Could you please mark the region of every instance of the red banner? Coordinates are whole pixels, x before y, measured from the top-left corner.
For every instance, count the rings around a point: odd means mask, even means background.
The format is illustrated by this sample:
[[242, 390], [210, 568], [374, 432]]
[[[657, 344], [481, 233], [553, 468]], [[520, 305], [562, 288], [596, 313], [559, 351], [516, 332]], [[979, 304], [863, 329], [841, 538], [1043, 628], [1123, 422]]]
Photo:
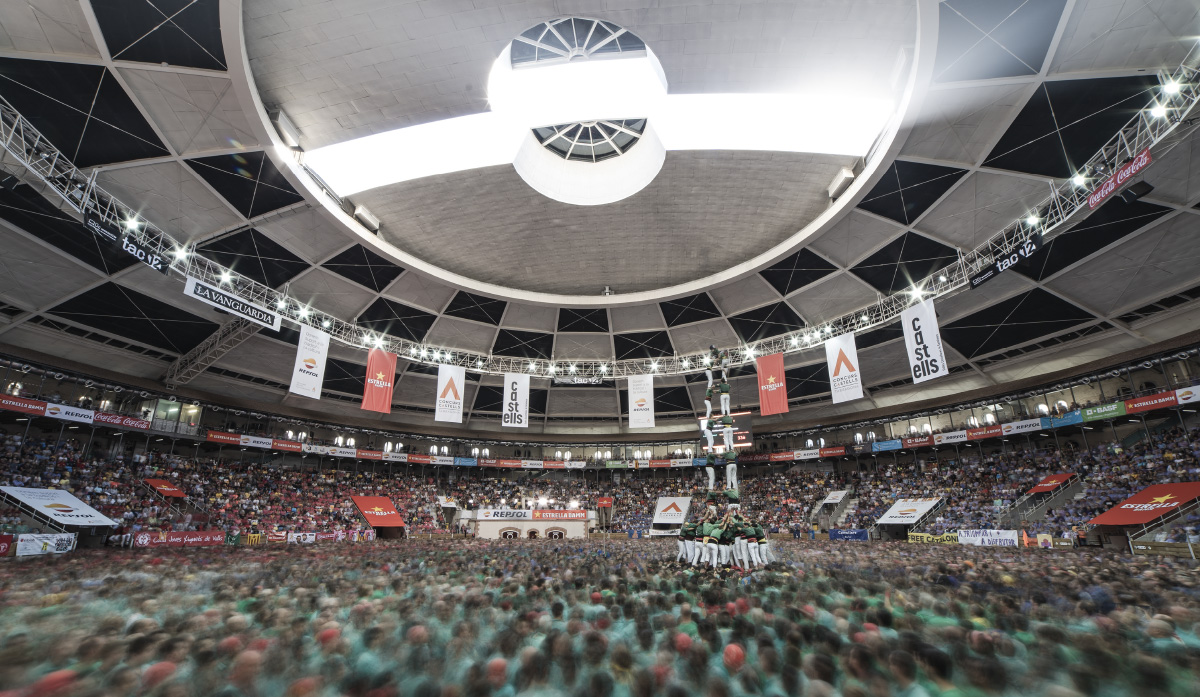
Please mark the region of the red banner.
[[770, 462], [770, 454], [766, 453], [743, 453], [738, 455], [739, 462], [743, 463], [747, 463]]
[[328, 541], [332, 541], [337, 539], [338, 533], [334, 532], [316, 532], [315, 535], [315, 539], [317, 542]]
[[135, 534], [133, 541], [135, 547], [142, 548], [207, 546], [223, 545], [225, 541], [225, 533], [221, 531], [175, 532], [161, 531], [157, 532], [144, 531]]
[[380, 496], [352, 496], [352, 499], [372, 527], [404, 527], [404, 520], [388, 497]]
[[168, 497], [186, 498], [186, 493], [167, 480], [157, 479], [144, 479], [145, 483], [152, 487], [162, 495]]
[[820, 457], [824, 458], [827, 457], [837, 457], [845, 454], [845, 447], [839, 446], [835, 447], [820, 448], [819, 453]]
[[42, 401], [29, 399], [8, 395], [0, 395], [0, 409], [19, 412], [29, 414], [44, 415], [47, 403]]
[[272, 439], [271, 449], [280, 451], [293, 452], [302, 452], [303, 448], [302, 443], [298, 442]]
[[0, 534], [0, 557], [7, 556], [13, 545], [14, 540], [14, 536], [10, 534]]
[[566, 461], [543, 461], [543, 467], [547, 469], [566, 469]]
[[360, 450], [362, 449], [356, 451], [356, 458], [360, 459], [375, 460], [383, 460], [383, 451]]
[[756, 366], [760, 406], [760, 413], [765, 416], [784, 413], [788, 413], [788, 403], [787, 390], [782, 353], [756, 357]]
[[769, 459], [773, 462], [777, 462], [792, 461], [794, 458], [794, 451], [785, 451], [787, 452], [772, 453]]
[[1176, 509], [1201, 495], [1201, 482], [1188, 482], [1153, 485], [1132, 496], [1110, 510], [1096, 517], [1089, 522], [1096, 525], [1133, 525], [1149, 523]]
[[1044, 478], [1026, 493], [1046, 493], [1055, 490], [1067, 482], [1073, 475], [1073, 473], [1062, 473], [1050, 475]]
[[409, 454], [407, 457], [407, 462], [411, 464], [431, 464], [431, 458], [429, 455], [413, 454]]
[[612, 508], [613, 504], [613, 497], [598, 497], [598, 508]]
[[583, 510], [532, 510], [532, 519], [539, 520], [585, 520], [587, 517], [587, 511]]
[[277, 543], [286, 542], [287, 538], [287, 532], [268, 532], [267, 535], [267, 541], [273, 543]]
[[361, 409], [384, 413], [389, 413], [393, 394], [393, 384], [396, 373], [396, 355], [374, 347], [369, 353]]
[[1126, 414], [1132, 414], [1167, 407], [1176, 406], [1178, 402], [1175, 391], [1167, 391], [1143, 397], [1127, 400], [1124, 403]]
[[903, 448], [908, 449], [933, 446], [934, 442], [933, 435], [928, 436], [907, 438], [903, 438]]
[[994, 425], [980, 428], [970, 429], [966, 430], [966, 436], [967, 440], [978, 440], [995, 437], [999, 437], [1004, 434], [1002, 425]]
[[1090, 210], [1096, 207], [1133, 176], [1152, 162], [1148, 147], [1142, 151], [1130, 161], [1115, 171], [1109, 178], [1090, 193], [1088, 200]]
[[671, 459], [653, 459], [649, 461], [649, 467], [654, 468], [667, 468], [671, 466]]
[[241, 445], [241, 435], [210, 430], [207, 431], [206, 440], [209, 442], [215, 442], [225, 444]]
[[93, 412], [93, 424], [106, 424], [118, 427], [147, 431], [151, 429], [151, 423], [149, 420], [116, 414], [103, 412]]

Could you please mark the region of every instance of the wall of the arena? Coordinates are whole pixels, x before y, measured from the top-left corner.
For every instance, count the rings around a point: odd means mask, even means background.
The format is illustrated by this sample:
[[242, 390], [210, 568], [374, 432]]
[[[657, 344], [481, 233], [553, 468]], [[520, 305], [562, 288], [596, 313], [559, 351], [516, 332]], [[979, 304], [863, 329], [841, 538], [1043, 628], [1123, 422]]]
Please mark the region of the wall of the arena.
[[588, 521], [577, 520], [573, 521], [495, 520], [482, 520], [474, 522], [477, 537], [487, 539], [570, 539], [587, 537], [587, 529]]

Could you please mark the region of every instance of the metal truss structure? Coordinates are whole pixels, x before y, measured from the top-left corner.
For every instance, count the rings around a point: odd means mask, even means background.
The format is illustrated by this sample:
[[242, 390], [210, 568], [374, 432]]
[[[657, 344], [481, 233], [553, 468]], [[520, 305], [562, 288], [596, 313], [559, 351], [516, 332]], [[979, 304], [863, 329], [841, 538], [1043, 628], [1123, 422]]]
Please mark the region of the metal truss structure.
[[218, 327], [220, 328], [187, 353], [179, 357], [170, 365], [163, 378], [164, 383], [170, 388], [189, 383], [228, 352], [248, 339], [262, 329], [260, 325], [238, 317]]
[[[195, 253], [97, 185], [95, 172], [89, 174], [76, 167], [0, 95], [0, 145], [58, 193], [79, 214], [93, 216], [114, 229], [120, 229], [143, 248], [170, 261], [169, 274], [180, 282], [189, 276], [222, 288], [242, 300], [279, 313], [287, 321], [319, 328], [343, 344], [363, 348], [381, 347], [409, 361], [433, 365], [448, 363], [485, 374], [526, 373], [543, 377], [584, 377], [611, 379], [639, 375], [678, 375], [704, 370], [708, 358], [700, 355], [609, 361], [504, 357], [446, 349], [375, 332], [311, 308], [284, 292], [237, 275], [234, 271]], [[1159, 71], [1160, 93], [1141, 110], [1084, 165], [1076, 177], [1053, 187], [1049, 196], [1032, 211], [1029, 218], [1016, 221], [951, 264], [914, 283], [910, 289], [891, 294], [872, 305], [800, 331], [728, 348], [732, 366], [747, 364], [758, 355], [793, 353], [814, 348], [831, 336], [868, 331], [895, 322], [903, 311], [921, 300], [950, 296], [968, 288], [971, 277], [997, 260], [1005, 258], [1038, 233], [1050, 239], [1088, 212], [1089, 182], [1098, 183], [1144, 149], [1162, 144], [1172, 131], [1195, 112], [1199, 98], [1197, 44], [1182, 64], [1172, 71]], [[254, 332], [234, 320], [172, 366], [167, 375], [168, 384], [184, 384]], [[81, 225], [79, 234], [93, 234]]]

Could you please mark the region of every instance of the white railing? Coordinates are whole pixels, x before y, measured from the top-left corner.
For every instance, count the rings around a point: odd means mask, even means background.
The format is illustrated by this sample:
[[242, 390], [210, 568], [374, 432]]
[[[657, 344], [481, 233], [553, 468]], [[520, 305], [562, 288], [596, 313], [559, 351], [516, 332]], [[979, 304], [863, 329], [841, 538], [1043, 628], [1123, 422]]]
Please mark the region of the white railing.
[[[200, 255], [138, 215], [136, 211], [96, 185], [95, 171], [89, 176], [78, 169], [0, 95], [0, 144], [54, 190], [78, 213], [95, 217], [170, 262], [169, 272], [181, 280], [187, 275], [220, 287], [244, 300], [280, 313], [289, 322], [319, 327], [341, 343], [362, 348], [381, 347], [410, 361], [434, 365], [446, 363], [489, 374], [524, 372], [545, 377], [570, 376], [608, 379], [647, 374], [670, 375], [698, 372], [706, 367], [703, 355], [600, 361], [554, 357], [548, 360], [486, 355], [428, 345], [377, 332], [314, 309], [282, 291], [260, 284]], [[749, 363], [757, 355], [795, 352], [815, 347], [833, 335], [868, 331], [895, 321], [904, 310], [920, 300], [951, 295], [967, 288], [971, 277], [998, 259], [1005, 258], [1038, 233], [1049, 239], [1088, 203], [1088, 178], [1097, 183], [1143, 149], [1157, 145], [1196, 107], [1198, 96], [1198, 48], [1196, 44], [1176, 70], [1159, 72], [1160, 92], [1081, 168], [1085, 186], [1067, 180], [1052, 188], [1050, 196], [1031, 211], [1037, 222], [1016, 221], [976, 248], [962, 253], [957, 261], [917, 281], [908, 290], [893, 293], [874, 304], [800, 331], [728, 348], [733, 366]], [[1164, 108], [1164, 116], [1151, 115], [1153, 105]]]

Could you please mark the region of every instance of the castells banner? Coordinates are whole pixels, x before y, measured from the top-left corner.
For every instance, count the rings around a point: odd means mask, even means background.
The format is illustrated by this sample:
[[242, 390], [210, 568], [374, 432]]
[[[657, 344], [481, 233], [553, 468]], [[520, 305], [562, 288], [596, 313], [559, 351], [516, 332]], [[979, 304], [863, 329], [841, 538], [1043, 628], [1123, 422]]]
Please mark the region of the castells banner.
[[225, 531], [210, 531], [187, 532], [145, 531], [134, 534], [133, 545], [138, 548], [211, 546], [225, 545]]
[[1186, 482], [1154, 485], [1143, 490], [1127, 499], [1108, 511], [1092, 519], [1089, 523], [1096, 525], [1136, 525], [1151, 522], [1195, 499], [1201, 494], [1201, 482]]

